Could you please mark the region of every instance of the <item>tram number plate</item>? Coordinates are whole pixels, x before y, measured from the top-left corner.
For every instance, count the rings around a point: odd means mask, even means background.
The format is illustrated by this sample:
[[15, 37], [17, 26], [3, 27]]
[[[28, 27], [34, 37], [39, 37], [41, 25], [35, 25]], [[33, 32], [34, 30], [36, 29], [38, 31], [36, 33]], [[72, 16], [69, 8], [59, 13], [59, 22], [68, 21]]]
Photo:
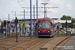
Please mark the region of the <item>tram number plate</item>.
[[44, 30], [43, 32], [45, 32]]

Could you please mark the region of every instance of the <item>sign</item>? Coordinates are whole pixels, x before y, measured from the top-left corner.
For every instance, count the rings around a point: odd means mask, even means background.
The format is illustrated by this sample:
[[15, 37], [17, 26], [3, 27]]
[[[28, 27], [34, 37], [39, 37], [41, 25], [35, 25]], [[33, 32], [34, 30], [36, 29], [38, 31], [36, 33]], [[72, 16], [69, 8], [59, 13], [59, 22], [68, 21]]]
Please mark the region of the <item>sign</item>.
[[18, 24], [18, 20], [16, 16], [15, 23], [16, 24]]
[[33, 28], [35, 29], [35, 25]]
[[[58, 22], [62, 23], [66, 23], [66, 20], [54, 20], [54, 23], [58, 23]], [[67, 20], [67, 23], [71, 23], [71, 20]]]
[[11, 22], [10, 26], [11, 24], [11, 28], [15, 27], [15, 22]]
[[75, 33], [75, 31], [71, 31], [71, 35], [73, 33]]
[[[24, 21], [20, 21], [17, 23], [21, 24], [24, 24]], [[29, 21], [25, 21], [26, 24], [29, 24], [31, 22]]]
[[59, 25], [60, 27], [61, 23], [59, 21], [57, 25]]

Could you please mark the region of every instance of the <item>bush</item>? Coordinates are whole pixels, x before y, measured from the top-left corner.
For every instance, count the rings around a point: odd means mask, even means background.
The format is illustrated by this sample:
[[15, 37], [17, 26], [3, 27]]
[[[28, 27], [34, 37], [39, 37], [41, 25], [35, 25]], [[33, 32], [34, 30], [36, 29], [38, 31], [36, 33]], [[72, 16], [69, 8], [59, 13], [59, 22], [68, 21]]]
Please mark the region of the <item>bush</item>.
[[72, 33], [71, 36], [74, 36], [75, 34], [75, 33]]

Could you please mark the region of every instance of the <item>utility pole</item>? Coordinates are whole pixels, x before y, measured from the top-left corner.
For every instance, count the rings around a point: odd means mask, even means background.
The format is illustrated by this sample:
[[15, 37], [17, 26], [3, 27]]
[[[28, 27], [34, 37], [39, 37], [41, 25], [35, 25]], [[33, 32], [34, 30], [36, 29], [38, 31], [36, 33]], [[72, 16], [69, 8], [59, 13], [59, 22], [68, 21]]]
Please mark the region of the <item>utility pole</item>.
[[8, 34], [7, 30], [8, 30], [7, 26], [8, 24], [7, 23], [7, 19], [6, 22], [6, 28], [5, 26], [6, 32], [6, 39]]
[[33, 30], [33, 35], [35, 38], [35, 27], [34, 29], [35, 25], [35, 5], [33, 5], [33, 15], [34, 23], [33, 21], [34, 25], [34, 28], [33, 26], [34, 32]]
[[74, 27], [74, 18], [73, 20], [73, 29]]
[[37, 20], [36, 23], [38, 20], [38, 0], [36, 0], [36, 16]]
[[66, 37], [67, 35], [67, 17], [66, 19]]
[[[24, 28], [25, 28], [25, 8], [24, 10]], [[26, 30], [24, 29], [25, 31], [24, 36], [25, 37]]]
[[8, 30], [9, 34], [8, 32], [10, 38], [10, 14], [8, 14], [8, 23], [9, 21], [8, 25], [8, 29], [9, 31]]
[[49, 3], [40, 3], [44, 5], [44, 18], [46, 18], [46, 7], [45, 6]]
[[0, 21], [0, 30], [1, 28], [1, 19]]

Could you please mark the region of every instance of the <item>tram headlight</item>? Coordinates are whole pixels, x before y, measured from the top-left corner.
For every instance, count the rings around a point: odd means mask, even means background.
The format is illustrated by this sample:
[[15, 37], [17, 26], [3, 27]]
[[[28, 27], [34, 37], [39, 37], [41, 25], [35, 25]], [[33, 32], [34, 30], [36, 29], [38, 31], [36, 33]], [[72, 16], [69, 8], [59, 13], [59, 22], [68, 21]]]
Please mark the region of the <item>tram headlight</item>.
[[38, 32], [40, 32], [39, 30]]
[[48, 32], [50, 32], [49, 30]]

